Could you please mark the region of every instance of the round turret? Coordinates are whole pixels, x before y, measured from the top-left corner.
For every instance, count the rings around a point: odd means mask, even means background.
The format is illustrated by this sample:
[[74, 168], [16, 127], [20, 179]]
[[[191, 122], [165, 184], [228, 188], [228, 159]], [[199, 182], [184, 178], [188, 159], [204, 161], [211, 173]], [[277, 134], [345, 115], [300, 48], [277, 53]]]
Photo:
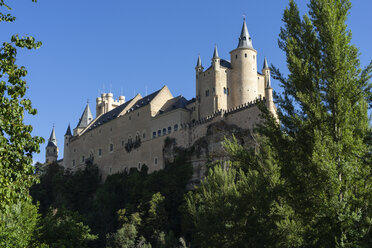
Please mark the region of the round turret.
[[238, 106], [254, 100], [258, 97], [257, 65], [257, 51], [253, 48], [252, 41], [247, 29], [246, 24], [244, 19], [243, 26], [239, 40], [238, 47], [230, 52], [231, 60], [231, 68], [228, 81], [228, 87], [229, 91], [228, 100], [228, 106], [229, 108]]
[[231, 102], [231, 107], [239, 106], [239, 105], [255, 100], [258, 96], [257, 69], [257, 64], [256, 60], [257, 54], [256, 50], [248, 48], [239, 48], [231, 51], [231, 67], [232, 67], [229, 80], [228, 81], [228, 88], [231, 90], [229, 95]]
[[124, 103], [125, 103], [125, 96], [119, 96], [119, 103], [120, 105]]

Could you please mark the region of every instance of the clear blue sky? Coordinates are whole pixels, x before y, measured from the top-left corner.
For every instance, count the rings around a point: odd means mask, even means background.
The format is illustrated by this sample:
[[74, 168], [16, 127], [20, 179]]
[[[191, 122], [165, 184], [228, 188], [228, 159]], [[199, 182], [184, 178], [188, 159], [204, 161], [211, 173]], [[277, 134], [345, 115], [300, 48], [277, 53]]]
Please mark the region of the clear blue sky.
[[[44, 43], [40, 50], [20, 52], [18, 64], [26, 66], [29, 71], [27, 81], [29, 88], [27, 94], [39, 112], [35, 117], [26, 117], [26, 123], [33, 125], [34, 134], [48, 139], [54, 122], [56, 130], [58, 145], [60, 149], [60, 159], [63, 155], [63, 136], [69, 123], [73, 129], [76, 126], [88, 99], [93, 113], [95, 113], [95, 99], [100, 91], [112, 91], [116, 99], [123, 92], [127, 100], [133, 97], [134, 93], [150, 93], [168, 84], [173, 96], [182, 95], [189, 99], [195, 96], [194, 69], [199, 52], [205, 68], [210, 65], [214, 44], [217, 44], [220, 57], [229, 59], [229, 51], [236, 48], [242, 24], [242, 14], [246, 15], [248, 28], [253, 40], [253, 46], [258, 52], [259, 69], [265, 55], [271, 63], [285, 71], [285, 56], [276, 43], [282, 22], [281, 18], [288, 1], [269, 0], [259, 1], [238, 0], [230, 1], [194, 0], [102, 1], [94, 0], [78, 1], [67, 0], [61, 1], [39, 0], [36, 5], [29, 0], [8, 0], [17, 19], [13, 24], [1, 23], [0, 42], [8, 40], [13, 33], [32, 35]], [[360, 50], [361, 66], [366, 66], [371, 59], [372, 23], [371, 19], [372, 1], [368, 0], [358, 1], [354, 0], [348, 24], [353, 34], [353, 42]], [[41, 144], [41, 153], [34, 156], [34, 160], [44, 162], [45, 144]], [[305, 14], [307, 1], [298, 0], [301, 11]], [[274, 90], [278, 90], [278, 83], [273, 81]]]

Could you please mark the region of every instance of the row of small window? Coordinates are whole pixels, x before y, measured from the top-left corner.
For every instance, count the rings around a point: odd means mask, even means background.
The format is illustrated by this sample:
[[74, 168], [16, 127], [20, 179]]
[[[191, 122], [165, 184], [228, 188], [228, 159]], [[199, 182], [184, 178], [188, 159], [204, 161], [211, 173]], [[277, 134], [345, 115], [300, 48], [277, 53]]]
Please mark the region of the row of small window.
[[[223, 90], [224, 94], [228, 95], [229, 93], [229, 89], [225, 87], [224, 88], [224, 92]], [[211, 94], [210, 93], [208, 88], [205, 92], [205, 96], [207, 97]], [[215, 93], [215, 88], [213, 88], [213, 93]]]
[[[247, 58], [247, 53], [245, 53], [245, 58]], [[238, 55], [235, 55], [236, 60], [238, 57]], [[255, 59], [255, 55], [253, 55], [253, 59]]]
[[[158, 137], [163, 136], [167, 134], [170, 134], [172, 131], [172, 127], [170, 126], [169, 125], [168, 129], [164, 128], [162, 130], [154, 131], [152, 135], [152, 138], [156, 138], [158, 135]], [[178, 124], [175, 124], [173, 128], [174, 131], [178, 131]]]
[[[158, 159], [156, 156], [154, 159], [154, 165], [157, 165], [158, 163]], [[75, 160], [72, 161], [72, 166], [75, 167], [76, 163], [75, 164]], [[138, 169], [141, 169], [141, 164], [139, 161], [138, 165]], [[111, 171], [111, 166], [109, 169], [109, 173], [111, 173], [112, 169]], [[82, 156], [82, 159], [84, 163], [84, 156]], [[99, 153], [101, 150], [102, 149], [99, 149]]]

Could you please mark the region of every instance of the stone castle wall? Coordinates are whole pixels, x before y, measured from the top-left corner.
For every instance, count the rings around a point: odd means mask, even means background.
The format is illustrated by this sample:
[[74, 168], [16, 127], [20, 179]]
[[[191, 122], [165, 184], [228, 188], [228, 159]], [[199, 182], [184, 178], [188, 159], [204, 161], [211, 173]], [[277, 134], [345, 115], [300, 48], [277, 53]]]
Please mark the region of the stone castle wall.
[[[252, 129], [259, 120], [259, 110], [257, 106], [258, 101], [242, 105], [233, 109], [227, 110], [220, 110], [196, 122], [190, 123], [190, 112], [184, 109], [178, 109], [155, 117], [151, 117], [151, 104], [123, 116], [117, 118], [105, 124], [86, 132], [80, 136], [71, 138], [68, 146], [66, 147], [68, 155], [64, 160], [65, 167], [75, 170], [84, 166], [86, 160], [92, 158], [94, 163], [98, 165], [102, 173], [104, 179], [110, 174], [126, 170], [128, 170], [133, 167], [140, 169], [143, 164], [147, 165], [150, 173], [164, 168], [165, 163], [163, 155], [164, 142], [167, 137], [172, 138], [176, 140], [177, 146], [185, 148], [193, 146], [197, 141], [206, 136], [210, 125], [222, 121], [229, 125], [235, 125], [242, 129]], [[222, 152], [221, 137], [213, 139], [213, 136], [208, 147], [209, 154], [217, 154]], [[192, 158], [191, 162], [195, 169], [195, 181], [201, 173], [199, 167], [206, 162], [206, 157]], [[128, 145], [128, 140], [132, 139], [132, 143], [136, 143], [136, 134], [141, 141], [129, 149]], [[156, 131], [156, 137], [152, 136]]]

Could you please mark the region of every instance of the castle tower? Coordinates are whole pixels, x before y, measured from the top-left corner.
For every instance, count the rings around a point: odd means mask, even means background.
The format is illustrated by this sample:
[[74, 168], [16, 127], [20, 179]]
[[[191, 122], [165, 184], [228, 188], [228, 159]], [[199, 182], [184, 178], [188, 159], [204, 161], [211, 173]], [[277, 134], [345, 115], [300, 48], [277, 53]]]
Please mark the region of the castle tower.
[[57, 161], [58, 155], [58, 150], [56, 137], [55, 132], [54, 126], [53, 128], [46, 148], [46, 154], [45, 152], [46, 158], [45, 164], [46, 163], [51, 163]]
[[83, 113], [76, 128], [74, 130], [74, 136], [80, 134], [90, 123], [93, 119], [93, 118], [88, 102], [85, 109]]
[[266, 105], [269, 111], [276, 117], [277, 117], [277, 114], [274, 106], [273, 97], [273, 90], [271, 86], [271, 80], [270, 69], [269, 69], [266, 57], [265, 56], [262, 72], [265, 78], [265, 91]]
[[255, 100], [258, 96], [257, 66], [257, 51], [253, 48], [252, 41], [247, 28], [245, 18], [243, 21], [243, 25], [239, 39], [238, 47], [230, 52], [231, 60], [231, 68], [227, 84], [229, 90], [228, 99], [228, 108], [232, 108], [251, 101]]
[[65, 134], [64, 137], [64, 161], [67, 160], [68, 153], [69, 149], [68, 148], [70, 141], [70, 139], [72, 136], [70, 125], [71, 124], [69, 124]]
[[201, 58], [199, 54], [197, 61], [197, 64], [195, 68], [196, 80], [196, 107], [195, 109], [197, 118], [199, 119], [200, 117], [200, 108], [199, 108], [201, 97], [201, 91], [200, 86], [202, 79], [201, 77], [204, 69], [202, 65]]
[[96, 98], [96, 117], [97, 117], [102, 114], [104, 114], [119, 106], [120, 105], [125, 103], [125, 96], [119, 96], [119, 99], [117, 100], [114, 99], [112, 93], [103, 93], [102, 92], [101, 97]]

